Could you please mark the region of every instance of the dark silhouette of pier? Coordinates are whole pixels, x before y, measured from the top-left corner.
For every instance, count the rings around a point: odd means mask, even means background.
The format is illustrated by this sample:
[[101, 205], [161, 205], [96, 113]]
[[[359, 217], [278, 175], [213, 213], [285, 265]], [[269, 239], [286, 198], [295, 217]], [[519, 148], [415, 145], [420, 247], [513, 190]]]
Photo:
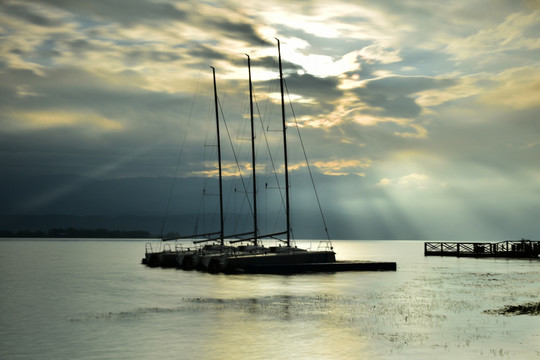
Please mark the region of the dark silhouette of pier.
[[540, 241], [535, 241], [524, 239], [520, 240], [510, 240], [493, 243], [477, 242], [425, 242], [424, 247], [424, 256], [443, 256], [466, 257], [492, 257], [515, 258], [538, 258], [540, 254]]

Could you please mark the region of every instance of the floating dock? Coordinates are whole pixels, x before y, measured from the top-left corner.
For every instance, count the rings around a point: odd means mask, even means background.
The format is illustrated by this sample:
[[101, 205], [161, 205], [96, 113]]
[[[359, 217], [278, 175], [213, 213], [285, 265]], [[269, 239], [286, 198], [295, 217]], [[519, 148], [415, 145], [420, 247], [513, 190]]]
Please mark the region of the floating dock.
[[321, 263], [310, 263], [288, 264], [255, 264], [244, 269], [245, 273], [262, 274], [290, 274], [309, 273], [332, 272], [355, 271], [396, 271], [397, 267], [395, 262], [354, 261], [353, 261], [335, 261], [337, 262]]
[[424, 256], [442, 256], [465, 257], [473, 257], [477, 258], [486, 257], [515, 258], [538, 258], [540, 255], [540, 241], [535, 241], [524, 239], [520, 240], [510, 240], [493, 243], [475, 242], [424, 242]]

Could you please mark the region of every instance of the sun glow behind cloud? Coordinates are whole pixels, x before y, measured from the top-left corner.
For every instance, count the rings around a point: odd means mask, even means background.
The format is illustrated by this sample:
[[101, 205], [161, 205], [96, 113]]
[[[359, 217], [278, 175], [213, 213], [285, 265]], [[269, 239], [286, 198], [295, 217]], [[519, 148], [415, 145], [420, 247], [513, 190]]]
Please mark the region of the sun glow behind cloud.
[[432, 186], [438, 186], [445, 187], [446, 183], [435, 184], [433, 179], [425, 174], [413, 173], [396, 178], [382, 178], [377, 184], [377, 186], [386, 187], [394, 186], [396, 187], [420, 189], [425, 189]]
[[340, 160], [322, 161], [317, 161], [312, 164], [320, 170], [323, 174], [332, 176], [355, 175], [361, 176], [365, 176], [363, 170], [370, 167], [372, 162], [370, 159], [357, 160], [345, 159], [338, 159]]
[[118, 131], [124, 128], [123, 123], [109, 119], [97, 114], [76, 112], [58, 111], [42, 111], [38, 112], [26, 112], [15, 114], [12, 124], [7, 128], [22, 130], [32, 129], [33, 130], [64, 127], [82, 127], [99, 131]]
[[305, 54], [297, 50], [288, 55], [287, 59], [302, 66], [308, 73], [318, 77], [337, 76], [349, 72], [359, 70], [360, 64], [357, 60], [360, 55], [360, 51], [353, 51], [336, 60], [333, 56]]

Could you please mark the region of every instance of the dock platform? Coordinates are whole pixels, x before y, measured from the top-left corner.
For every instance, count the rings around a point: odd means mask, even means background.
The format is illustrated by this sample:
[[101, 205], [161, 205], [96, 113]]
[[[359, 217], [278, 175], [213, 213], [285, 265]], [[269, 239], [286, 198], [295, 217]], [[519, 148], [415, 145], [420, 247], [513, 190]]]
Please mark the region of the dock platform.
[[396, 271], [397, 267], [395, 262], [356, 261], [335, 261], [337, 262], [319, 263], [280, 264], [256, 264], [244, 268], [246, 273], [265, 274], [289, 274], [310, 273], [331, 272], [354, 271]]
[[424, 242], [424, 256], [441, 256], [464, 257], [473, 257], [477, 258], [486, 257], [517, 258], [538, 258], [540, 254], [540, 241], [535, 241], [523, 239], [521, 240], [510, 240], [493, 243], [477, 242]]

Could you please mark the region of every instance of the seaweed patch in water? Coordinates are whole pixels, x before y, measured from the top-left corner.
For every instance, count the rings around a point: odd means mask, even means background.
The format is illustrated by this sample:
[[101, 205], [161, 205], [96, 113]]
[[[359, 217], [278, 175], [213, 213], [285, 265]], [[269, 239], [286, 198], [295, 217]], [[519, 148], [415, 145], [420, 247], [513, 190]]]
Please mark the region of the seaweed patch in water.
[[181, 311], [181, 308], [167, 308], [149, 307], [147, 308], [139, 308], [135, 310], [130, 311], [110, 312], [103, 312], [87, 313], [77, 314], [73, 316], [68, 318], [68, 322], [75, 322], [95, 320], [121, 320], [134, 319], [143, 315], [154, 313], [169, 313]]
[[495, 315], [503, 315], [507, 316], [518, 315], [540, 315], [540, 302], [536, 303], [527, 303], [519, 305], [508, 305], [500, 309], [488, 310], [484, 311], [485, 313]]

